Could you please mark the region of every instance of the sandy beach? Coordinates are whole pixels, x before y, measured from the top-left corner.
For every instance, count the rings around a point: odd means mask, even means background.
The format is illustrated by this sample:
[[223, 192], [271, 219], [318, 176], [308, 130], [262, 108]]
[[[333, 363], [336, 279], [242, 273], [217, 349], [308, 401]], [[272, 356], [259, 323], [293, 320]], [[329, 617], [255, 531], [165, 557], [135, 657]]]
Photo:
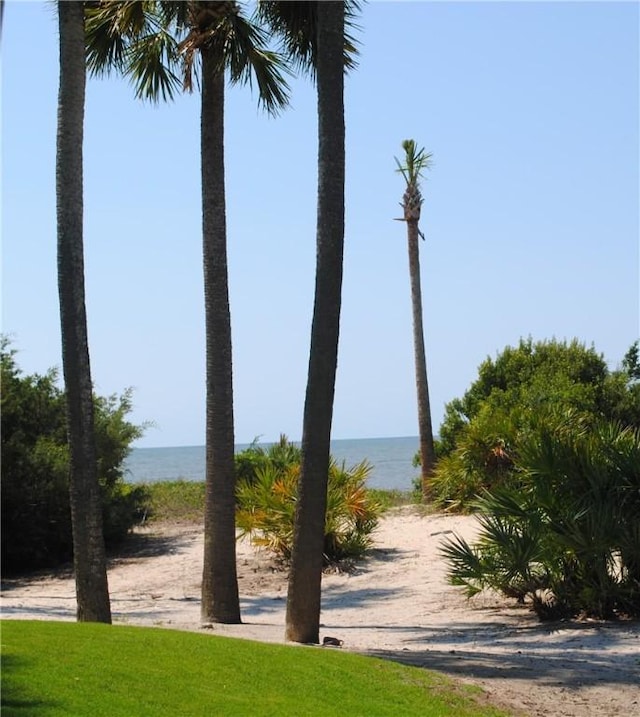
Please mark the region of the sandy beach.
[[[640, 622], [605, 623], [589, 622], [540, 623], [527, 606], [518, 606], [496, 594], [482, 594], [470, 601], [446, 582], [446, 565], [437, 551], [442, 538], [455, 532], [469, 539], [477, 528], [473, 516], [423, 515], [414, 507], [391, 511], [381, 520], [370, 555], [349, 573], [328, 572], [324, 577], [321, 639], [328, 635], [343, 640], [345, 649], [438, 670], [483, 687], [489, 701], [510, 708], [514, 713], [533, 716], [608, 717], [640, 714]], [[110, 561], [109, 579], [114, 623], [205, 631], [221, 635], [271, 642], [284, 642], [286, 575], [271, 559], [244, 540], [238, 542], [239, 579], [243, 625], [201, 626], [199, 601], [203, 543], [201, 525], [161, 525], [140, 529], [126, 554]], [[69, 569], [3, 581], [0, 602], [3, 619], [75, 620], [74, 579]]]

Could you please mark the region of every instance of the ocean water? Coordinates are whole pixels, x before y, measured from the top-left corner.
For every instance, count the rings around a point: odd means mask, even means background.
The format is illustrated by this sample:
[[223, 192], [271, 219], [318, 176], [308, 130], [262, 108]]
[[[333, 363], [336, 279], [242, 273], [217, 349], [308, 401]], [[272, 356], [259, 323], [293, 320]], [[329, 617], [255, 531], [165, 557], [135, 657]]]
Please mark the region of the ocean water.
[[[348, 439], [331, 441], [331, 455], [339, 462], [344, 461], [348, 468], [366, 459], [373, 467], [367, 483], [369, 487], [386, 489], [411, 490], [413, 479], [420, 471], [412, 466], [412, 460], [419, 447], [418, 437], [397, 437], [393, 438]], [[205, 446], [182, 446], [178, 447], [146, 448], [134, 448], [125, 463], [125, 481], [132, 483], [149, 482], [180, 479], [202, 481], [205, 477]], [[249, 444], [238, 444], [235, 451], [245, 449]]]

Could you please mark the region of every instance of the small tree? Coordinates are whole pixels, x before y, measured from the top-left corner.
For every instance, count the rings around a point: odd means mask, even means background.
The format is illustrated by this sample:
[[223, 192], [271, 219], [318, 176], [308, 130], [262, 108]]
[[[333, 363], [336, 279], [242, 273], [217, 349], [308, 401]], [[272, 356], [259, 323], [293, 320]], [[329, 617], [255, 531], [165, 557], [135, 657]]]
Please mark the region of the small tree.
[[640, 382], [633, 381], [627, 368], [611, 372], [604, 359], [593, 347], [588, 348], [576, 340], [570, 342], [548, 341], [533, 342], [530, 337], [515, 347], [507, 347], [494, 359], [488, 358], [480, 365], [478, 378], [462, 397], [448, 404], [440, 432], [442, 453], [432, 480], [435, 503], [448, 509], [468, 509], [476, 495], [487, 489], [518, 483], [517, 461], [521, 445], [526, 441], [538, 417], [547, 414], [551, 408], [562, 413], [569, 411], [596, 420], [601, 418], [634, 428], [640, 428]]

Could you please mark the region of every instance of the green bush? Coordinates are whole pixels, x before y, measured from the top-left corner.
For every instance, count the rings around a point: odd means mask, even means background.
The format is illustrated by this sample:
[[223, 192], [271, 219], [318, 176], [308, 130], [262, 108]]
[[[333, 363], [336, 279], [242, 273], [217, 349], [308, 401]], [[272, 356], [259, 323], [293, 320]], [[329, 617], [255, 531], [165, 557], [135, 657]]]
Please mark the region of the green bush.
[[238, 482], [255, 480], [259, 470], [272, 467], [279, 471], [284, 470], [293, 465], [299, 464], [301, 460], [301, 448], [288, 440], [286, 436], [281, 434], [278, 442], [266, 447], [258, 445], [258, 438], [254, 439], [250, 446], [235, 455], [236, 478]]
[[[250, 535], [253, 543], [266, 548], [285, 561], [290, 558], [293, 541], [296, 499], [300, 466], [300, 449], [289, 443], [282, 435], [279, 443], [266, 450], [252, 445], [248, 450], [256, 468], [239, 479], [237, 491], [238, 504], [237, 525], [243, 533]], [[350, 468], [331, 460], [329, 469], [324, 548], [325, 565], [361, 556], [371, 543], [371, 534], [377, 524], [381, 509], [367, 494], [365, 483], [372, 467], [365, 461]], [[240, 453], [237, 458], [245, 467], [248, 463]]]
[[[2, 563], [5, 573], [52, 566], [72, 559], [72, 541], [68, 486], [69, 459], [66, 431], [66, 413], [64, 393], [57, 385], [57, 373], [52, 370], [44, 375], [22, 376], [7, 340], [3, 338], [0, 347], [2, 393], [1, 418], [2, 465], [1, 504]], [[145, 495], [144, 488], [126, 486], [122, 479], [123, 463], [132, 441], [141, 435], [142, 429], [126, 421], [126, 415], [131, 409], [131, 397], [128, 391], [121, 397], [95, 398], [95, 419], [99, 474], [103, 497], [104, 532], [107, 545], [112, 546], [124, 538], [139, 516]]]
[[474, 546], [459, 537], [444, 542], [443, 553], [451, 565], [450, 579], [453, 584], [464, 586], [469, 596], [488, 586], [520, 600], [530, 599], [536, 613], [543, 619], [583, 615], [606, 619], [621, 615], [640, 616], [640, 431], [614, 423], [568, 413], [561, 418], [548, 416], [540, 418], [521, 442], [514, 467], [519, 478], [518, 485], [503, 485], [485, 493], [477, 503], [481, 532]]
[[485, 489], [492, 490], [500, 486], [517, 487], [520, 478], [517, 469], [520, 447], [527, 439], [537, 419], [551, 411], [572, 412], [598, 419], [613, 421], [640, 429], [640, 389], [637, 342], [631, 348], [623, 360], [621, 369], [611, 372], [602, 357], [592, 348], [588, 349], [574, 340], [570, 343], [553, 341], [536, 342], [521, 341], [517, 348], [508, 347], [494, 360], [488, 359], [480, 366], [478, 378], [463, 396], [447, 405], [443, 424], [440, 430], [439, 458], [431, 485], [436, 506], [448, 510], [468, 510], [476, 496]]

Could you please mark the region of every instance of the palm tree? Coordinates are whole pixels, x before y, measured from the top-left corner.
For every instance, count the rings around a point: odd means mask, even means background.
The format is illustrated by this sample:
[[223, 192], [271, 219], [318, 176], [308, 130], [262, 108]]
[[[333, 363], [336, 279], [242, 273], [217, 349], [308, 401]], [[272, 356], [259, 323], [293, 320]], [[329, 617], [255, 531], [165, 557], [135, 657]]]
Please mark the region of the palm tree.
[[66, 393], [70, 455], [70, 498], [78, 620], [111, 623], [111, 616], [102, 521], [102, 512], [95, 443], [92, 386], [88, 345], [84, 282], [83, 231], [83, 132], [86, 72], [85, 68], [83, 4], [60, 1], [58, 5], [59, 23], [60, 70], [56, 164], [58, 279], [61, 325], [63, 370]]
[[403, 208], [403, 218], [399, 221], [406, 221], [407, 227], [409, 262], [413, 323], [414, 350], [419, 431], [422, 487], [423, 500], [427, 501], [430, 497], [430, 481], [435, 465], [435, 455], [429, 393], [424, 339], [419, 254], [419, 236], [425, 237], [419, 229], [419, 223], [423, 199], [419, 186], [419, 180], [423, 171], [431, 166], [431, 154], [425, 152], [424, 148], [418, 150], [414, 140], [406, 140], [401, 143], [406, 156], [404, 165], [396, 158], [398, 170], [405, 179], [406, 187], [401, 204]]
[[[200, 58], [201, 116], [201, 157], [204, 285], [206, 334], [206, 483], [204, 557], [201, 612], [203, 621], [237, 623], [241, 621], [236, 566], [234, 435], [233, 410], [231, 325], [229, 304], [224, 169], [224, 116], [225, 70], [229, 70], [231, 82], [256, 80], [262, 104], [273, 113], [288, 102], [280, 57], [264, 49], [267, 36], [243, 17], [236, 2], [102, 2], [93, 16], [89, 15], [90, 67], [98, 71], [116, 66], [133, 79], [139, 96], [154, 100], [172, 97], [177, 85], [177, 73], [181, 68], [184, 88], [191, 89], [196, 60]], [[130, 6], [128, 16], [123, 6]]]
[[354, 64], [351, 57], [356, 48], [344, 29], [357, 7], [355, 3], [333, 2], [265, 2], [260, 5], [261, 15], [282, 38], [289, 53], [302, 67], [316, 73], [318, 108], [318, 182], [316, 283], [308, 375], [303, 421], [302, 458], [288, 589], [285, 639], [303, 643], [318, 643], [321, 600], [321, 585], [330, 446], [340, 320], [344, 235], [345, 130], [344, 123], [344, 69]]

